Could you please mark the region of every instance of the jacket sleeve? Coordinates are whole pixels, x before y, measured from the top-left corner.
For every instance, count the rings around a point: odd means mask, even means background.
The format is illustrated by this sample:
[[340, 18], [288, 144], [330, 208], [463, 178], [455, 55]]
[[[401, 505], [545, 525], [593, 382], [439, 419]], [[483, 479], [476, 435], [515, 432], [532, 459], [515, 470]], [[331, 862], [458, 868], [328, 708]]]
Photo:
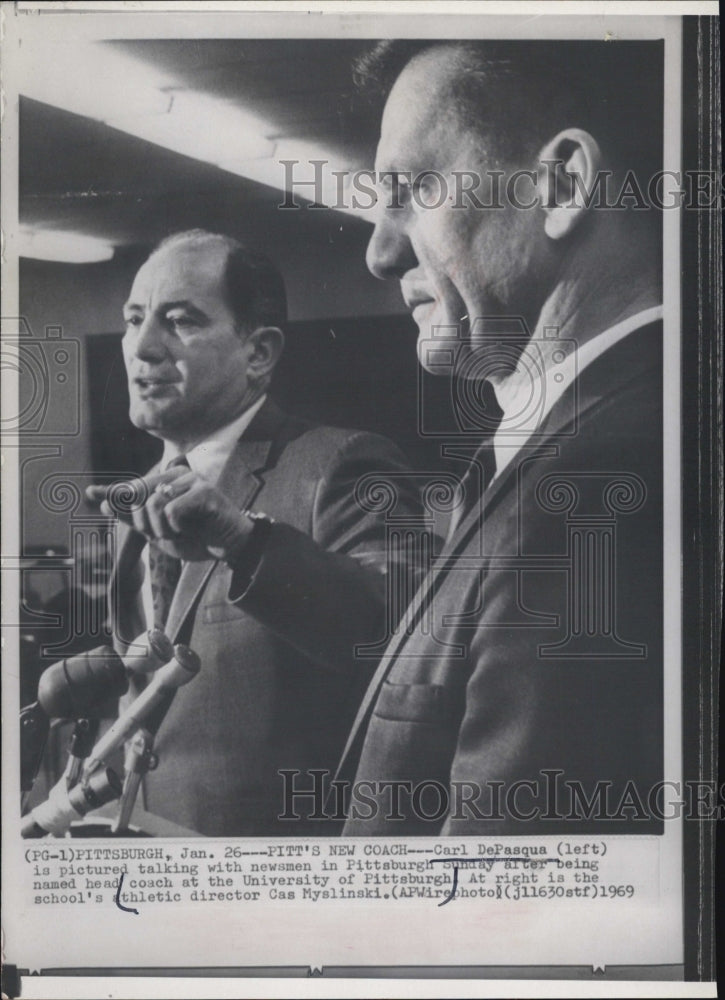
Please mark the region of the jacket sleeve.
[[[417, 487], [401, 453], [392, 443], [377, 435], [358, 433], [347, 437], [321, 469], [313, 500], [310, 535], [280, 521], [273, 524], [258, 565], [248, 586], [239, 595], [240, 583], [233, 576], [228, 598], [309, 658], [329, 669], [344, 672], [363, 666], [372, 667], [379, 658], [423, 571], [416, 552], [424, 545], [412, 542], [410, 538], [422, 539], [426, 531]], [[407, 548], [400, 541], [400, 533], [389, 532], [389, 524], [408, 527]]]

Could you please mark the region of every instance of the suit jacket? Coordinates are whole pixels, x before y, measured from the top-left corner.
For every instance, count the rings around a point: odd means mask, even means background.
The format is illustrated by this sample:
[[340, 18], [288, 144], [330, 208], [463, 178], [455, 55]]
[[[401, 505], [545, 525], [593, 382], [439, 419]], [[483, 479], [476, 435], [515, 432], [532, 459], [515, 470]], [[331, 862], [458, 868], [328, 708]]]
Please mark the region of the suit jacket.
[[[633, 332], [587, 367], [552, 408], [539, 431], [491, 484], [451, 537], [414, 600], [417, 628], [390, 643], [357, 715], [337, 777], [340, 782], [400, 782], [397, 804], [388, 788], [352, 785], [345, 834], [482, 834], [661, 830], [660, 822], [647, 809], [647, 794], [663, 770], [662, 459], [662, 325], [657, 323]], [[634, 798], [630, 808], [621, 808], [631, 780], [647, 819]], [[611, 782], [604, 807], [597, 796], [597, 781]], [[576, 797], [577, 781], [593, 809]], [[561, 794], [557, 804], [551, 794], [555, 786]], [[607, 809], [619, 817], [605, 821]]]
[[[166, 631], [172, 641], [188, 643], [203, 662], [199, 676], [178, 691], [157, 735], [158, 768], [144, 778], [145, 809], [209, 836], [296, 835], [312, 828], [277, 818], [284, 808], [281, 769], [334, 769], [360, 698], [370, 677], [369, 660], [355, 660], [354, 645], [379, 641], [385, 634], [386, 582], [386, 529], [384, 515], [362, 510], [352, 492], [359, 477], [367, 472], [395, 473], [401, 510], [417, 513], [418, 495], [398, 478], [406, 468], [401, 454], [389, 441], [374, 435], [311, 425], [284, 414], [269, 400], [255, 417], [223, 469], [218, 487], [241, 507], [264, 512], [276, 520], [251, 587], [233, 604], [228, 598], [232, 571], [221, 561], [185, 563], [169, 612]], [[142, 536], [121, 524], [110, 598], [117, 650], [123, 651], [144, 629], [140, 597]]]

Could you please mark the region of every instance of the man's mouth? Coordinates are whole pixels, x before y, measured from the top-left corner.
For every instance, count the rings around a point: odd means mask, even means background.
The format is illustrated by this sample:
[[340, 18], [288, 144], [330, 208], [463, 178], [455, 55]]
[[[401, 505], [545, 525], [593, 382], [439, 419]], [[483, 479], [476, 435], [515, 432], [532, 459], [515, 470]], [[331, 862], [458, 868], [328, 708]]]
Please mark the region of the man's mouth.
[[176, 380], [159, 378], [154, 376], [144, 377], [139, 376], [133, 379], [133, 382], [140, 394], [153, 396], [167, 394], [175, 384]]
[[412, 311], [419, 305], [435, 301], [433, 296], [430, 295], [421, 291], [413, 291], [412, 289], [407, 292], [403, 291], [403, 297], [407, 307]]
[[420, 321], [425, 313], [430, 312], [435, 303], [435, 299], [429, 298], [416, 297], [406, 302], [414, 320]]

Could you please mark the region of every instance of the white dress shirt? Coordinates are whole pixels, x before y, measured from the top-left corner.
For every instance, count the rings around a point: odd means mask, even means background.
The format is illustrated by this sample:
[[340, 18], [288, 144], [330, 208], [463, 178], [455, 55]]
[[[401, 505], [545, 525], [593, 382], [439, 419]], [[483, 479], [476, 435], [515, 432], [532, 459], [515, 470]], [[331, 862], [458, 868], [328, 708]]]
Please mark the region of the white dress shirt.
[[593, 337], [577, 348], [572, 341], [544, 340], [533, 341], [524, 349], [516, 371], [495, 388], [496, 397], [503, 414], [502, 420], [493, 440], [497, 477], [539, 428], [565, 390], [586, 367], [621, 340], [636, 330], [663, 318], [663, 306], [656, 306], [640, 312]]
[[[213, 485], [217, 483], [224, 467], [239, 440], [263, 405], [267, 397], [265, 394], [233, 421], [216, 431], [206, 439], [185, 453], [190, 469]], [[142, 605], [147, 625], [153, 623], [154, 615], [151, 585], [148, 563], [148, 546], [144, 546], [141, 558], [144, 571], [141, 593]], [[176, 445], [166, 441], [160, 465], [160, 469], [166, 469], [170, 463], [183, 452]]]

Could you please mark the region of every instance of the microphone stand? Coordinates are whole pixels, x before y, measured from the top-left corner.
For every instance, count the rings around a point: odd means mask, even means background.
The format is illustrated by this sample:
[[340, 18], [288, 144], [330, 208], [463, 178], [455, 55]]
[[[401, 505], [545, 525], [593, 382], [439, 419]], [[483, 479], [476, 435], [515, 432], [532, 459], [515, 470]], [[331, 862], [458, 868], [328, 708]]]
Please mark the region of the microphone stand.
[[119, 834], [127, 831], [143, 776], [157, 766], [158, 759], [153, 750], [155, 737], [173, 702], [177, 688], [186, 684], [198, 673], [201, 665], [195, 653], [185, 645], [177, 645], [173, 647], [174, 659], [164, 665], [154, 676], [154, 680], [137, 698], [93, 749], [87, 770], [90, 774], [123, 739], [126, 747], [124, 765], [125, 774], [119, 812], [112, 833]]
[[68, 789], [72, 788], [77, 784], [81, 777], [85, 761], [89, 755], [95, 743], [100, 723], [100, 719], [81, 718], [76, 720], [69, 747], [69, 755], [64, 775]]
[[105, 768], [85, 778], [72, 789], [67, 788], [64, 777], [52, 788], [47, 799], [21, 820], [21, 837], [25, 839], [30, 838], [42, 838], [49, 834], [55, 837], [61, 837], [65, 835], [73, 823], [92, 811], [119, 797], [121, 793], [121, 784], [113, 769]]
[[[70, 742], [68, 759], [62, 775], [45, 803], [33, 810], [32, 817], [39, 807], [47, 832], [61, 829], [61, 823], [86, 814], [89, 810], [121, 796], [123, 788], [114, 773], [106, 767], [105, 772], [112, 775], [111, 784], [83, 772], [96, 743], [101, 718], [107, 716], [102, 707], [107, 699], [124, 693], [128, 686], [127, 676], [133, 671], [150, 672], [165, 666], [174, 654], [174, 648], [162, 630], [153, 629], [146, 634], [143, 652], [131, 652], [122, 658], [110, 647], [103, 646], [60, 661], [43, 672], [38, 684], [38, 701], [22, 709], [20, 717], [21, 743], [21, 813], [23, 812], [41, 764], [52, 719], [76, 719]], [[174, 675], [176, 684], [186, 683], [198, 668], [198, 660], [190, 651], [185, 657], [183, 648], [178, 648], [183, 662]], [[137, 762], [131, 762], [131, 787], [137, 767], [141, 775], [156, 765], [150, 752], [140, 751]], [[129, 787], [125, 812], [130, 816], [136, 793]], [[27, 818], [28, 830], [34, 822]], [[26, 831], [23, 836], [38, 836]]]
[[24, 808], [29, 794], [32, 790], [40, 767], [45, 750], [49, 731], [49, 719], [37, 701], [22, 709], [20, 714], [21, 770], [21, 812]]
[[119, 806], [119, 812], [115, 823], [112, 828], [112, 834], [118, 834], [125, 833], [128, 829], [130, 821], [143, 777], [157, 766], [158, 762], [157, 755], [153, 752], [154, 734], [147, 729], [141, 728], [126, 746], [124, 765], [125, 776]]

